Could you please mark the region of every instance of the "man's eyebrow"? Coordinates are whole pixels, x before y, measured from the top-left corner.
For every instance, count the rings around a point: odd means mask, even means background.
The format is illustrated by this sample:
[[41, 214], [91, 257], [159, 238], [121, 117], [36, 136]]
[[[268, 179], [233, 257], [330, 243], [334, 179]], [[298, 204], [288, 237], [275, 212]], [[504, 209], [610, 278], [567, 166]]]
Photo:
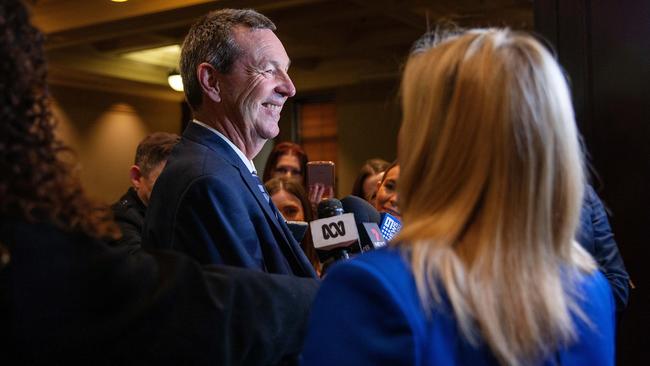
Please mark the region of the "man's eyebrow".
[[[278, 68], [281, 68], [282, 65], [277, 61], [270, 61], [270, 63], [274, 66]], [[291, 60], [289, 58], [286, 67], [287, 71], [288, 70], [291, 64]]]

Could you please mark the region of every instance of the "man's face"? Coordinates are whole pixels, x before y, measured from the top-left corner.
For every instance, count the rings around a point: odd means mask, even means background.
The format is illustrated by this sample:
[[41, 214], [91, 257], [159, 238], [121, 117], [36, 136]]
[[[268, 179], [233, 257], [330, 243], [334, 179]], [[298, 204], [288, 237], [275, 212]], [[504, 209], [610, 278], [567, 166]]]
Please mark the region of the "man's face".
[[288, 97], [295, 95], [295, 88], [287, 73], [290, 61], [282, 44], [272, 31], [267, 29], [253, 30], [243, 27], [236, 27], [233, 31], [234, 40], [239, 46], [241, 53], [233, 64], [231, 72], [223, 77], [219, 90], [226, 116], [238, 127], [244, 141], [256, 142], [273, 138], [280, 132], [278, 124], [282, 107]]

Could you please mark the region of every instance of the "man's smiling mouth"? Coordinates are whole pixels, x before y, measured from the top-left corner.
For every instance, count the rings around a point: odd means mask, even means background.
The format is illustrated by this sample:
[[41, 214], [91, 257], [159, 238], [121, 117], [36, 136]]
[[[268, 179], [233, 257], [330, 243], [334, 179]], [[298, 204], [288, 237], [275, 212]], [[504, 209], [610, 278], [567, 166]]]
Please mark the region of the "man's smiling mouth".
[[278, 105], [270, 103], [262, 103], [262, 106], [273, 111], [281, 111], [282, 107], [282, 105]]

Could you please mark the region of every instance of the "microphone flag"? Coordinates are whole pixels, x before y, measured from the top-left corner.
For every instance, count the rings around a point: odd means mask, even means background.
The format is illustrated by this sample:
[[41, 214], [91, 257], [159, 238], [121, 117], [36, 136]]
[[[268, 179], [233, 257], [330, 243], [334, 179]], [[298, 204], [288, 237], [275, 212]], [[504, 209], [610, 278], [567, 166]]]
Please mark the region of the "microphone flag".
[[382, 221], [380, 226], [381, 232], [386, 241], [392, 240], [395, 235], [400, 231], [401, 227], [401, 221], [397, 218], [393, 216], [388, 213], [382, 213]]

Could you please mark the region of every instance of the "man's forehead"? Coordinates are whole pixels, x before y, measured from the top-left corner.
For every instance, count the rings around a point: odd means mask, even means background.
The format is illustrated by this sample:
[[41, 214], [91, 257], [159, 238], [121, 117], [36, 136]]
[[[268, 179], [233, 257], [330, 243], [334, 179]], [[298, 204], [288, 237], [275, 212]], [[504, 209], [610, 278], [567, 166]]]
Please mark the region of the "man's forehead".
[[243, 51], [247, 50], [254, 54], [262, 52], [262, 53], [270, 48], [274, 51], [277, 51], [284, 60], [272, 60], [276, 62], [286, 60], [288, 66], [290, 61], [282, 43], [272, 30], [268, 29], [257, 29], [240, 25], [233, 28], [233, 38]]

